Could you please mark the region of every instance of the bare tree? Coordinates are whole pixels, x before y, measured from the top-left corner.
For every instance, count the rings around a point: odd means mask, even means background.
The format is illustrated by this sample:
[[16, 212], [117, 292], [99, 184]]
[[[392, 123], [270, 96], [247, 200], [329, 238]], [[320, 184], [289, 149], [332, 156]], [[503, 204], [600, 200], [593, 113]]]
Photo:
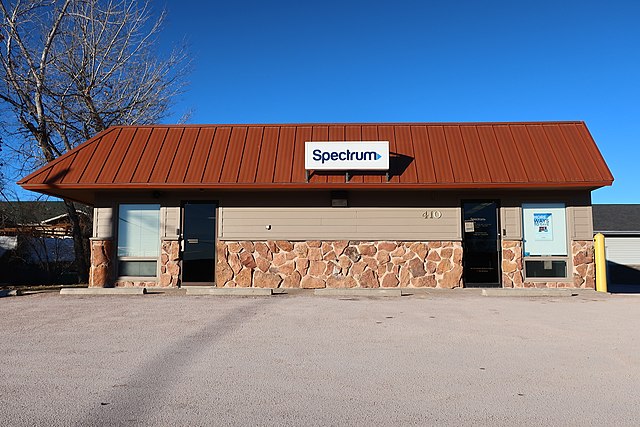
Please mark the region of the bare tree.
[[84, 140], [112, 125], [121, 124], [142, 124], [156, 122], [166, 114], [171, 102], [182, 90], [188, 63], [183, 49], [175, 50], [161, 59], [156, 55], [157, 37], [165, 17], [164, 13], [154, 20], [148, 2], [140, 3], [130, 1], [104, 2], [94, 0], [72, 2], [69, 12], [76, 18], [62, 22], [64, 37], [60, 37], [60, 60], [55, 63], [62, 84], [57, 87], [56, 98], [62, 101], [56, 112], [60, 114], [56, 122], [68, 126], [62, 133]]
[[5, 183], [5, 177], [4, 172], [5, 166], [4, 157], [2, 154], [2, 150], [3, 140], [1, 136], [0, 137], [0, 196], [4, 195]]
[[[167, 115], [172, 101], [184, 88], [188, 62], [184, 48], [162, 55], [157, 39], [165, 18], [165, 13], [153, 14], [149, 1], [121, 0], [16, 0], [10, 2], [0, 1], [0, 16], [2, 20], [0, 31], [0, 98], [4, 105], [5, 130], [13, 136], [10, 144], [28, 170], [53, 160], [83, 141], [112, 125], [144, 124], [156, 122]], [[74, 202], [64, 200], [73, 225], [74, 247], [81, 281], [86, 282], [88, 277], [88, 244], [84, 243]]]

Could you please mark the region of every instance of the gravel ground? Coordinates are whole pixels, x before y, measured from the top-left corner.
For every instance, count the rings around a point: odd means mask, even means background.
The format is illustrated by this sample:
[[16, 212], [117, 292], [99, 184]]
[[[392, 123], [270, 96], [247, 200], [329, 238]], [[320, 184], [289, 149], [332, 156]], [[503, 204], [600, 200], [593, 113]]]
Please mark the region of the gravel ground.
[[611, 296], [588, 292], [569, 298], [487, 298], [472, 292], [447, 292], [398, 298], [335, 298], [304, 295], [263, 297], [191, 297], [172, 295], [77, 297], [46, 293], [0, 299], [0, 425], [435, 425], [640, 425], [640, 296]]

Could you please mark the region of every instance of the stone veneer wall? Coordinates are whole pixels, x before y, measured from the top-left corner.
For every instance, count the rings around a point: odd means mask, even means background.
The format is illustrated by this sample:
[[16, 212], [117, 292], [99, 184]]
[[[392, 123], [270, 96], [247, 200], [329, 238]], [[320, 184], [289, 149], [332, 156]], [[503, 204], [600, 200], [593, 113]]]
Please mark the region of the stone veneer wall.
[[595, 289], [595, 274], [594, 251], [593, 241], [589, 240], [583, 241], [571, 241], [573, 267], [571, 281], [524, 281], [522, 241], [505, 241], [502, 242], [502, 274], [504, 287], [570, 288], [582, 288]]
[[452, 288], [462, 286], [462, 247], [460, 242], [407, 242], [385, 241], [362, 242], [358, 241], [306, 241], [302, 242], [282, 241], [218, 241], [217, 249], [216, 283], [218, 287], [311, 288], [348, 288], [359, 287], [366, 288], [389, 287], [429, 287]]
[[90, 240], [91, 252], [90, 260], [91, 262], [89, 276], [89, 287], [108, 287], [112, 285], [113, 263], [113, 258], [114, 254], [113, 249], [113, 241], [110, 239], [92, 239]]
[[593, 240], [585, 240], [581, 241], [572, 241], [573, 271], [573, 286], [581, 288], [595, 289], [595, 269], [594, 246]]
[[159, 285], [164, 287], [168, 286], [173, 287], [178, 287], [180, 280], [181, 267], [180, 256], [180, 242], [176, 240], [167, 240], [161, 242], [161, 253], [160, 276]]
[[[217, 242], [218, 263], [216, 267], [216, 282], [218, 287], [285, 287], [289, 288], [360, 287], [428, 287], [451, 288], [462, 286], [462, 247], [460, 242], [405, 242], [311, 241], [307, 242], [269, 241], [253, 242], [244, 241], [240, 242]], [[524, 281], [522, 242], [504, 240], [502, 244], [502, 279], [504, 287], [595, 288], [595, 270], [593, 241], [572, 241], [573, 280], [542, 282]], [[113, 281], [114, 263], [113, 241], [109, 239], [91, 239], [91, 263], [89, 281], [89, 287], [159, 287], [175, 287], [179, 285], [181, 268], [179, 256], [179, 241], [169, 240], [161, 242], [160, 277], [157, 281]]]
[[502, 240], [502, 284], [504, 288], [520, 287], [524, 287], [523, 260], [522, 241], [518, 241]]

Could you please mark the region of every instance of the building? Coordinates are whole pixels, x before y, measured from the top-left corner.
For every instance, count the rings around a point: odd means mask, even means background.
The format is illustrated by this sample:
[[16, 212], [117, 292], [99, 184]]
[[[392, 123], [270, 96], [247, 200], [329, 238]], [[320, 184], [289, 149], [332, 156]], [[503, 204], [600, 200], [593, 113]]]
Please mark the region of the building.
[[613, 183], [613, 177], [584, 122], [540, 122], [532, 123], [434, 123], [157, 126], [113, 127], [19, 181], [23, 188], [95, 205], [90, 286], [179, 286], [195, 285], [323, 288], [327, 287], [594, 287], [593, 234], [590, 191]]
[[[56, 201], [6, 201], [0, 203], [0, 236], [15, 236], [20, 235], [53, 238], [70, 238], [72, 234], [72, 226], [64, 202]], [[90, 209], [86, 212], [81, 209], [76, 209], [76, 213], [79, 215], [82, 227], [88, 227], [91, 223], [91, 214]]]
[[598, 204], [593, 206], [594, 233], [602, 233], [605, 237], [605, 242], [609, 283], [615, 285], [622, 284], [637, 285], [640, 290], [640, 204]]
[[[64, 203], [56, 201], [0, 201], [0, 268], [2, 272], [0, 283], [21, 284], [65, 283], [73, 283], [78, 277], [73, 274], [75, 257], [72, 235], [72, 226]], [[89, 230], [91, 223], [91, 210], [83, 211], [84, 206], [76, 210], [83, 230]]]

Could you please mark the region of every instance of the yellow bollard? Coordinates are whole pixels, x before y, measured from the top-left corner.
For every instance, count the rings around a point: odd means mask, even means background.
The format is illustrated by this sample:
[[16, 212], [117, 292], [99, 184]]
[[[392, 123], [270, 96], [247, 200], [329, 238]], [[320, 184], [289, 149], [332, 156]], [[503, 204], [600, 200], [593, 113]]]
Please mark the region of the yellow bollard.
[[601, 292], [607, 292], [606, 262], [605, 249], [605, 238], [603, 234], [599, 233], [594, 236], [594, 247], [596, 282], [596, 291]]

